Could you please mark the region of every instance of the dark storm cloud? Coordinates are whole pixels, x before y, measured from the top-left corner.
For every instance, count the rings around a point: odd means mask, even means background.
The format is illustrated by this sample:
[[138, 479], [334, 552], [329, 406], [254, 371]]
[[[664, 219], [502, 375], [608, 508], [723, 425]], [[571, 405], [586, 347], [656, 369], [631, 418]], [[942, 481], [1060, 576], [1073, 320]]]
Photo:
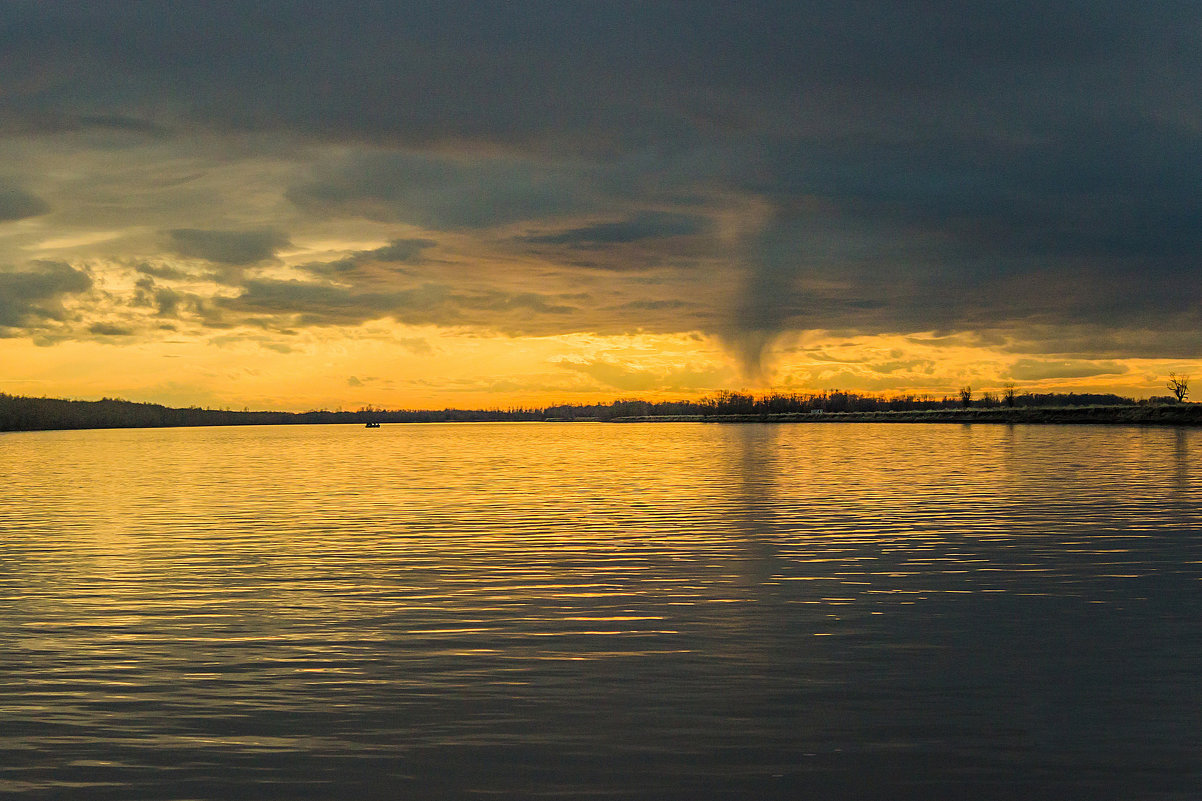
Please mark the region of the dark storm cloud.
[[17, 187], [0, 184], [0, 222], [17, 220], [41, 215], [47, 213], [50, 209], [49, 205], [39, 198], [22, 189]]
[[175, 229], [168, 232], [169, 245], [173, 252], [184, 257], [197, 258], [225, 265], [242, 266], [272, 258], [276, 251], [288, 244], [288, 237], [280, 231], [268, 229], [242, 231], [186, 229]]
[[[557, 297], [529, 292], [512, 293], [486, 290], [459, 291], [445, 284], [426, 283], [408, 288], [388, 291], [366, 291], [350, 287], [294, 281], [268, 280], [246, 281], [240, 297], [215, 299], [217, 307], [242, 319], [290, 319], [301, 325], [357, 325], [373, 320], [388, 318], [413, 325], [482, 326], [514, 333], [545, 332], [558, 326], [548, 324], [547, 318], [568, 316], [577, 309]], [[230, 319], [219, 317], [219, 323], [228, 324]]]
[[394, 239], [386, 246], [365, 252], [364, 256], [381, 262], [414, 264], [419, 263], [424, 259], [424, 252], [438, 244], [434, 240], [419, 238]]
[[95, 323], [88, 327], [89, 333], [101, 336], [128, 336], [133, 333], [132, 329], [107, 323]]
[[[0, 95], [1, 132], [105, 127], [165, 136], [174, 129], [285, 134], [272, 140], [344, 146], [337, 159], [322, 157], [286, 196], [312, 218], [349, 217], [463, 232], [510, 225], [526, 245], [569, 265], [581, 255], [708, 231], [697, 210], [730, 198], [762, 210], [763, 224], [723, 252], [744, 288], [709, 316], [752, 365], [780, 332], [798, 327], [893, 332], [1002, 327], [1052, 333], [1059, 327], [1119, 326], [1166, 336], [1197, 324], [1202, 282], [1202, 7], [1193, 2], [1092, 0], [963, 2], [588, 2], [423, 2], [345, 5], [289, 2], [176, 4], [4, 3], [0, 37], [6, 72]], [[237, 267], [271, 257], [284, 241], [273, 233], [193, 231], [172, 242], [175, 252]], [[342, 294], [322, 314], [355, 318], [388, 304], [374, 294]], [[408, 266], [421, 247], [375, 258]], [[25, 210], [0, 196], [0, 218]], [[336, 312], [339, 303], [366, 303], [363, 313]], [[712, 273], [698, 272], [694, 295], [700, 298]], [[352, 272], [367, 263], [357, 255], [343, 264]]]
[[489, 141], [534, 143], [564, 136], [601, 148], [669, 145], [677, 135], [764, 129], [813, 133], [881, 130], [883, 122], [926, 131], [1013, 128], [1013, 123], [1163, 101], [1167, 93], [1196, 98], [1198, 88], [1182, 81], [1197, 69], [1197, 6], [1187, 2], [1122, 3], [1110, 0], [1034, 3], [1016, 0], [970, 6], [950, 0], [910, 3], [785, 0], [740, 3], [543, 1], [539, 2], [421, 2], [345, 5], [297, 2], [170, 4], [8, 2], [0, 41], [13, 56], [4, 101], [12, 112], [97, 119], [136, 119], [173, 113], [215, 125], [262, 129], [283, 128], [341, 140], [357, 136], [367, 142]]
[[357, 217], [386, 222], [408, 222], [432, 229], [479, 228], [495, 226], [535, 218], [553, 217], [591, 208], [593, 203], [582, 176], [573, 169], [528, 159], [449, 157], [403, 152], [362, 155], [319, 170], [312, 180], [292, 188], [287, 195], [298, 206], [316, 214]]
[[553, 233], [526, 237], [525, 241], [540, 244], [552, 244], [586, 248], [635, 242], [642, 240], [693, 235], [706, 232], [709, 222], [701, 216], [662, 212], [642, 212], [622, 221], [600, 223]]
[[[378, 277], [381, 272], [388, 276], [407, 275], [410, 271], [392, 265], [419, 265], [426, 261], [425, 253], [437, 244], [434, 240], [419, 238], [395, 239], [385, 246], [371, 250], [356, 252], [345, 258], [330, 262], [318, 262], [301, 265], [300, 269], [315, 275], [346, 280], [353, 280], [368, 277]], [[373, 265], [385, 265], [385, 270], [376, 269], [377, 276], [371, 276]]]
[[169, 316], [174, 315], [177, 311], [183, 298], [181, 294], [169, 288], [157, 288], [154, 294], [154, 302], [159, 314], [165, 316]]
[[984, 141], [975, 149], [960, 143], [861, 144], [854, 152], [832, 151], [815, 160], [813, 151], [779, 155], [781, 171], [804, 176], [804, 186], [853, 216], [935, 232], [1002, 256], [1083, 257], [1114, 259], [1137, 257], [1160, 259], [1202, 254], [1202, 230], [1195, 223], [1202, 219], [1202, 196], [1196, 190], [1202, 181], [1202, 130], [1175, 130], [1159, 120], [1114, 120], [1101, 132], [1090, 119], [1045, 130], [1038, 141], [989, 146]]
[[193, 277], [185, 271], [168, 265], [145, 263], [140, 263], [134, 268], [137, 272], [150, 277], [168, 280], [181, 280]]
[[37, 328], [49, 321], [63, 320], [64, 316], [61, 300], [68, 295], [85, 292], [92, 287], [92, 279], [85, 273], [61, 262], [40, 261], [18, 270], [0, 268], [0, 334], [11, 333], [10, 329]]

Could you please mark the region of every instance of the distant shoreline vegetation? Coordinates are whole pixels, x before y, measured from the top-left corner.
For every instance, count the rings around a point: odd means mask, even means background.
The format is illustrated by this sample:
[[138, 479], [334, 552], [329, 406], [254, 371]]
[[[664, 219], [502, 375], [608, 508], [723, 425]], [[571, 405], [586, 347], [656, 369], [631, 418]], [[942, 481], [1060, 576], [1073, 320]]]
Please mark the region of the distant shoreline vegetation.
[[286, 412], [173, 407], [108, 398], [96, 401], [25, 397], [0, 393], [0, 431], [207, 426], [530, 421], [561, 422], [584, 421], [623, 422], [699, 421], [704, 422], [884, 422], [1081, 423], [1202, 425], [1202, 404], [1179, 403], [1169, 396], [1140, 401], [1111, 394], [1046, 393], [1010, 393], [1000, 398], [987, 393], [983, 398], [902, 396], [887, 398], [834, 390], [810, 394], [772, 394], [759, 396], [728, 391], [695, 401], [618, 400], [607, 404], [565, 404], [541, 408], [410, 410], [386, 410], [367, 407], [354, 411], [316, 410], [296, 413]]

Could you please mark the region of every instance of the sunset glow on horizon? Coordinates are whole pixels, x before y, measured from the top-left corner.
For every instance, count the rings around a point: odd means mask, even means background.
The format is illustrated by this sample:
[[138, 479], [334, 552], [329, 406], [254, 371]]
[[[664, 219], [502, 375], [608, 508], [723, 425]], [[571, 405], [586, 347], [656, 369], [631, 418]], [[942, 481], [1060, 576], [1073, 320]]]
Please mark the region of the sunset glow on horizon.
[[1202, 270], [1202, 46], [1176, 12], [1103, 4], [1083, 15], [1062, 4], [972, 9], [884, 4], [569, 4], [400, 4], [396, 6], [5, 3], [7, 68], [0, 109], [0, 391], [12, 394], [254, 409], [498, 407], [700, 397], [722, 391], [952, 395], [959, 389], [1164, 395], [1167, 373], [1202, 374]]

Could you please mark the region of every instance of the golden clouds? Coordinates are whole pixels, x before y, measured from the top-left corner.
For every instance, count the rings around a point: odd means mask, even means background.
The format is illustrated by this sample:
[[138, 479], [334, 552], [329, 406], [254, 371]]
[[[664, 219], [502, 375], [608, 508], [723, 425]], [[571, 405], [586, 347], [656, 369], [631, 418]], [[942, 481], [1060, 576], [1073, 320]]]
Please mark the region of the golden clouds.
[[[92, 341], [63, 341], [48, 349], [20, 339], [1, 340], [9, 377], [3, 390], [22, 394], [86, 398], [116, 396], [175, 405], [303, 411], [316, 408], [478, 408], [602, 401], [635, 396], [651, 399], [695, 398], [733, 387], [757, 391], [807, 392], [835, 388], [888, 395], [948, 395], [966, 383], [983, 392], [1016, 382], [1023, 391], [1115, 391], [1138, 396], [1158, 394], [1168, 370], [1202, 371], [1202, 363], [1144, 359], [1071, 362], [1006, 352], [989, 343], [921, 336], [836, 336], [814, 331], [780, 347], [775, 355], [776, 369], [759, 384], [746, 386], [736, 364], [717, 338], [697, 334], [612, 336], [584, 334], [537, 337], [503, 337], [430, 326], [402, 326], [382, 321], [353, 327], [309, 329], [287, 338], [248, 329], [126, 340], [121, 345]], [[1020, 379], [1041, 363], [1049, 375]]]

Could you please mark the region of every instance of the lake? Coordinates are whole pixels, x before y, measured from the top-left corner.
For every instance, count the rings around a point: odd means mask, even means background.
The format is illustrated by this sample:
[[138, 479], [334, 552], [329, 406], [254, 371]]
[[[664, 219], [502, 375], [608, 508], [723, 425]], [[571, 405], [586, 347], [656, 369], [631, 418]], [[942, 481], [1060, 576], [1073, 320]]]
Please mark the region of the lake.
[[1197, 799], [1202, 784], [1202, 430], [1088, 426], [590, 424], [580, 423], [190, 428], [0, 434], [0, 796], [16, 799], [398, 799], [402, 798], [809, 799]]

